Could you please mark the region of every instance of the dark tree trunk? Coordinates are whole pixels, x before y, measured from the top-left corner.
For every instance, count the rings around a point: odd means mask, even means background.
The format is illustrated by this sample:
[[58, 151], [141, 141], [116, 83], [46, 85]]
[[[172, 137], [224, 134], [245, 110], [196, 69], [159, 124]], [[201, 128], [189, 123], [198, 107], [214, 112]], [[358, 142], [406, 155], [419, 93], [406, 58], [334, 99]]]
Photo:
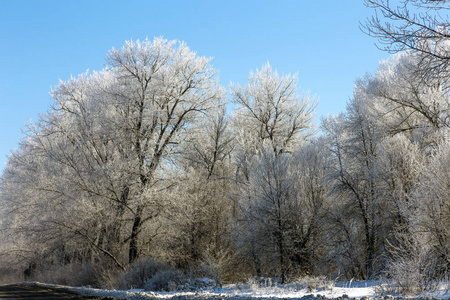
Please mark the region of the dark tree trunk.
[[139, 258], [139, 254], [138, 237], [141, 227], [142, 215], [142, 210], [143, 210], [142, 206], [138, 206], [134, 219], [131, 236], [130, 235], [129, 250], [129, 262], [130, 264], [134, 262]]

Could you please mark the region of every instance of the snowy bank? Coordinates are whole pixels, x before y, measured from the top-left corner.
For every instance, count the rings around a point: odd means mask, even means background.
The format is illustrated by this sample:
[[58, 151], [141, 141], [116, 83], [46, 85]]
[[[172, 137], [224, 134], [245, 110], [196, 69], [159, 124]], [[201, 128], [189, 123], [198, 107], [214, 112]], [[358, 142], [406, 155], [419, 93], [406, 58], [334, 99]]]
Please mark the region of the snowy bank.
[[396, 300], [404, 299], [419, 300], [450, 299], [450, 294], [446, 291], [438, 291], [421, 296], [412, 297], [408, 297], [397, 295], [380, 296], [376, 291], [377, 283], [369, 281], [367, 282], [347, 282], [337, 283], [332, 287], [325, 290], [317, 290], [309, 291], [306, 289], [296, 290], [292, 288], [279, 285], [275, 287], [254, 289], [244, 285], [226, 285], [222, 288], [217, 288], [211, 291], [189, 292], [159, 292], [145, 291], [140, 289], [128, 290], [114, 290], [100, 289], [85, 287], [73, 287], [35, 282], [31, 283], [21, 283], [25, 285], [36, 285], [42, 287], [75, 293], [80, 295], [100, 297], [112, 297], [117, 299], [146, 300], [150, 299], [155, 300], [171, 299], [172, 300], [205, 300], [207, 299], [220, 300], [224, 299], [229, 300], [270, 300], [292, 300], [296, 299], [309, 300], [338, 299], [342, 300], [349, 299], [358, 299], [367, 300], [371, 299], [382, 300]]

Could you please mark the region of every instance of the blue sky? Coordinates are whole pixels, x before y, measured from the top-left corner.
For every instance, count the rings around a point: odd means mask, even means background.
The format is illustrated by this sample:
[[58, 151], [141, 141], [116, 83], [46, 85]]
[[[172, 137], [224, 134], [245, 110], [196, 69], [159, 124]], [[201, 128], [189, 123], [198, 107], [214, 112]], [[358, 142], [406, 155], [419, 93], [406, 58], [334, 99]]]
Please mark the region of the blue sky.
[[339, 113], [344, 110], [347, 101], [351, 96], [355, 79], [376, 70], [379, 62], [389, 56], [374, 46], [375, 40], [360, 31], [359, 24], [372, 14], [371, 10], [365, 7], [362, 0], [326, 0], [314, 1], [292, 0], [288, 1], [242, 0], [213, 1], [187, 0], [125, 0], [121, 1], [111, 0], [0, 0], [0, 171], [5, 164], [7, 155], [18, 146], [26, 122], [37, 119], [39, 114], [47, 111], [52, 102], [49, 92], [58, 82], [89, 70], [101, 70], [107, 53], [112, 47], [120, 48], [126, 40], [151, 38], [158, 36], [185, 41], [190, 48], [202, 56], [214, 57], [212, 64], [218, 70], [222, 85], [228, 87], [230, 82], [246, 84], [249, 72], [259, 68], [268, 61], [280, 73], [298, 73], [300, 88], [316, 95], [320, 100], [317, 110], [316, 123], [323, 115]]

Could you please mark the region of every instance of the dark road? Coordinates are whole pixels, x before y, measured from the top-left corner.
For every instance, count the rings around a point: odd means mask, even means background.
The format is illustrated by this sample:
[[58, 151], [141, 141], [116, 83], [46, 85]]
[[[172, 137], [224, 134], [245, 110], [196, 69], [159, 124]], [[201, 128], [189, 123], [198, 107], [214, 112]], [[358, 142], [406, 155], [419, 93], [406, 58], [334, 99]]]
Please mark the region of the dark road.
[[23, 299], [31, 300], [32, 299], [36, 300], [53, 299], [66, 299], [75, 300], [98, 299], [106, 299], [108, 298], [103, 298], [83, 296], [71, 293], [60, 291], [34, 286], [12, 285], [5, 286], [0, 286], [0, 300], [5, 299], [14, 299], [18, 300]]

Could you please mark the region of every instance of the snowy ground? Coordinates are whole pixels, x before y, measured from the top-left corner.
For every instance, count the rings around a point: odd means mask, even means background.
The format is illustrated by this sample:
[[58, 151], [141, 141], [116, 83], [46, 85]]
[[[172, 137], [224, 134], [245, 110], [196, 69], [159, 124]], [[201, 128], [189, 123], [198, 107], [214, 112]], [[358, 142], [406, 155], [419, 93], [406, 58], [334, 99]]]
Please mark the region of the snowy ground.
[[[208, 299], [228, 299], [232, 300], [249, 299], [255, 299], [259, 300], [268, 299], [307, 299], [318, 298], [322, 299], [326, 298], [331, 299], [341, 298], [372, 299], [382, 299], [386, 300], [393, 297], [384, 297], [377, 293], [377, 288], [378, 282], [374, 281], [354, 282], [356, 281], [335, 282], [333, 285], [313, 290], [308, 290], [308, 288], [296, 289], [295, 285], [279, 285], [268, 287], [255, 287], [250, 284], [232, 285], [226, 285], [221, 288], [219, 288], [197, 292], [153, 292], [141, 290], [112, 290], [98, 289], [83, 287], [73, 287], [35, 283], [26, 283], [52, 288], [62, 289], [78, 293], [79, 294], [100, 297], [112, 297], [120, 299], [142, 300], [149, 299], [175, 299], [179, 300]], [[450, 294], [448, 290], [443, 290], [413, 298], [429, 299], [433, 298], [446, 299], [450, 299]], [[397, 297], [400, 295], [393, 295]]]

